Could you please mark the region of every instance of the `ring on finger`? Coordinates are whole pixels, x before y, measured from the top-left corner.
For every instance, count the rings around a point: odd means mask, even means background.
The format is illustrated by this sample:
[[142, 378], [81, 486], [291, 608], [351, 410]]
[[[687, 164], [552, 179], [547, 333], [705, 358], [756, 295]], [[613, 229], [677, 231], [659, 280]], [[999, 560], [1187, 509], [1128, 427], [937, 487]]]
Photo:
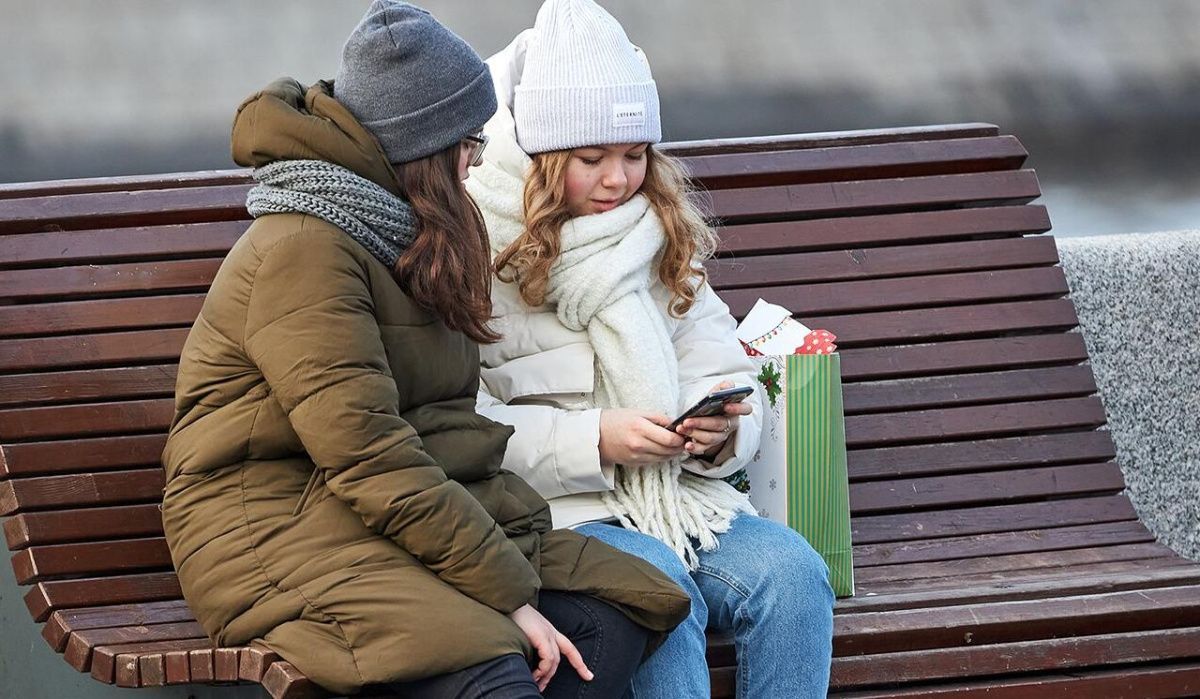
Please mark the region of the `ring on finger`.
[[731, 432], [731, 418], [726, 417], [726, 424], [724, 428], [723, 433], [727, 435]]

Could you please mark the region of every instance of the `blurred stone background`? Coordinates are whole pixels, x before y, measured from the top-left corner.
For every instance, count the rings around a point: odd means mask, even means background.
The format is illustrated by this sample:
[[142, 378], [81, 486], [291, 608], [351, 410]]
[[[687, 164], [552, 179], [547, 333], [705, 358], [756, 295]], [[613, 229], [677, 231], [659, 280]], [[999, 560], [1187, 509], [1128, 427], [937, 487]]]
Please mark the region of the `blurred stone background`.
[[[667, 140], [839, 130], [967, 121], [987, 121], [1020, 138], [1031, 153], [1058, 236], [1194, 228], [1200, 223], [1200, 152], [1193, 131], [1200, 120], [1200, 0], [779, 0], [604, 0], [604, 4], [647, 51], [662, 95]], [[179, 0], [59, 0], [53, 3], [0, 0], [0, 182], [227, 168], [230, 117], [240, 100], [275, 77], [288, 74], [306, 83], [334, 75], [344, 39], [368, 5], [368, 0], [279, 0], [183, 2]], [[532, 22], [541, 0], [427, 0], [423, 4], [487, 56]]]

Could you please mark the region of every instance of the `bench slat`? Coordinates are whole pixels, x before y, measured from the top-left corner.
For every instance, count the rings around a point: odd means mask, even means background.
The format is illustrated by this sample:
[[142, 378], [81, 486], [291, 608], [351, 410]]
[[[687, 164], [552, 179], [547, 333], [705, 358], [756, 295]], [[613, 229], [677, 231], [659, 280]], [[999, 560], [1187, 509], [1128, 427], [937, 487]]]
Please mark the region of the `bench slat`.
[[1122, 494], [1060, 501], [1052, 501], [894, 514], [860, 516], [851, 520], [852, 540], [864, 544], [942, 537], [953, 537], [1011, 531], [1017, 522], [1023, 528], [1034, 529], [1130, 520], [1138, 518], [1127, 497]]
[[177, 371], [176, 363], [145, 366], [30, 374], [13, 374], [0, 376], [0, 406], [74, 402], [136, 398], [163, 397], [173, 398]]
[[983, 340], [968, 340], [882, 348], [849, 349], [841, 352], [842, 376], [844, 382], [871, 379], [900, 378], [931, 374], [1017, 368], [1041, 365], [1081, 362], [1087, 359], [1087, 350], [1081, 335], [1069, 333], [1023, 336]]
[[1116, 451], [1109, 432], [1088, 431], [1059, 434], [1036, 435], [977, 441], [880, 448], [848, 452], [848, 464], [851, 481], [859, 480], [1023, 467], [1032, 465], [1110, 460], [1115, 458]]
[[116, 627], [74, 631], [70, 635], [64, 655], [66, 662], [77, 670], [83, 672], [90, 671], [93, 649], [97, 646], [159, 641], [200, 639], [207, 638], [201, 626], [195, 620], [164, 624]]
[[50, 475], [60, 473], [115, 470], [159, 465], [162, 452], [165, 446], [165, 434], [151, 435], [122, 436], [47, 442], [34, 442], [0, 445], [0, 479], [16, 476]]
[[163, 398], [151, 400], [141, 400], [0, 410], [0, 436], [7, 440], [43, 440], [56, 438], [96, 436], [110, 433], [164, 431], [169, 427], [174, 414], [174, 398]]
[[152, 573], [36, 583], [25, 596], [26, 604], [35, 621], [44, 622], [53, 611], [64, 608], [157, 601], [180, 599], [182, 595], [175, 572], [164, 573]]
[[156, 602], [66, 609], [53, 612], [43, 628], [43, 636], [52, 649], [60, 653], [64, 651], [70, 636], [74, 631], [125, 626], [138, 626], [191, 621], [195, 620], [184, 600], [169, 600]]
[[838, 657], [944, 647], [993, 644], [1047, 638], [1200, 626], [1200, 586], [1186, 585], [1175, 587], [1152, 588], [1065, 597], [878, 612], [835, 615], [834, 655]]
[[1078, 587], [1080, 591], [1093, 592], [1097, 589], [1110, 590], [1170, 585], [1200, 581], [1200, 567], [1179, 556], [1160, 555], [1156, 558], [1086, 563], [1068, 566], [1053, 566], [1015, 571], [1005, 570], [922, 579], [863, 583], [863, 589], [874, 594], [870, 602], [879, 602], [884, 606], [847, 607], [847, 611], [860, 611], [867, 608], [882, 609], [900, 602], [898, 608], [925, 606], [922, 595], [928, 596], [939, 591], [948, 591], [951, 595], [962, 594], [963, 588], [970, 588], [975, 595], [980, 587], [994, 586], [1005, 591], [1022, 591], [1032, 584], [1044, 588], [1057, 584], [1063, 595], [1090, 580], [1088, 588]]
[[1050, 230], [1050, 220], [1045, 207], [1040, 205], [1025, 205], [865, 215], [795, 221], [720, 225], [717, 230], [721, 241], [720, 255], [754, 255], [862, 248], [893, 244], [915, 245], [953, 240], [1008, 237], [1043, 233]]
[[18, 552], [13, 558], [12, 564], [19, 584], [26, 585], [56, 577], [121, 573], [158, 569], [169, 569], [173, 566], [169, 550], [164, 538], [149, 538], [132, 540], [31, 547]]
[[769, 287], [775, 285], [810, 283], [903, 276], [1054, 265], [1059, 261], [1054, 239], [1045, 237], [1025, 237], [922, 245], [848, 249], [836, 251], [781, 254], [714, 259], [706, 264], [712, 286], [719, 291], [732, 289]]
[[[136, 659], [141, 656], [183, 650], [198, 650], [212, 647], [209, 639], [183, 639], [185, 640], [161, 641], [110, 645], [97, 646], [93, 651], [90, 673], [94, 679], [107, 684], [115, 684], [117, 679], [118, 656], [124, 655], [129, 656], [124, 661], [128, 662], [131, 658], [134, 662], [133, 668], [125, 667], [126, 677], [131, 673], [136, 673]], [[129, 685], [127, 680], [125, 686], [136, 686], [136, 684]]]
[[162, 468], [144, 470], [91, 473], [6, 480], [0, 483], [0, 515], [6, 516], [19, 513], [68, 507], [83, 507], [145, 502], [161, 502], [165, 480]]
[[938, 585], [926, 582], [926, 588], [907, 591], [891, 586], [870, 591], [879, 592], [875, 595], [862, 595], [843, 600], [838, 611], [843, 614], [873, 613], [965, 605], [981, 605], [1022, 600], [1069, 598], [1075, 596], [1200, 584], [1200, 567], [1185, 565], [1168, 565], [1124, 574], [1104, 573], [1093, 576], [1047, 576], [1030, 580], [1019, 579], [978, 581], [964, 580], [962, 585]]
[[[1034, 670], [1063, 670], [1128, 663], [1140, 663], [1200, 657], [1200, 628], [1185, 628], [1018, 642], [983, 646], [912, 651], [834, 659], [831, 671], [831, 686], [841, 688], [1009, 674], [1016, 670], [1023, 672]], [[1037, 688], [1039, 692], [1049, 689], [1043, 685]]]
[[152, 331], [122, 332], [91, 335], [13, 340], [0, 340], [0, 373], [118, 365], [127, 366], [132, 363], [177, 362], [191, 328], [178, 328]]
[[1091, 547], [1154, 542], [1154, 535], [1137, 519], [1094, 524], [996, 532], [976, 535], [937, 537], [870, 544], [860, 543], [854, 545], [854, 561], [856, 570], [900, 564], [920, 564], [939, 561], [958, 561], [1009, 554], [1036, 552], [1052, 552]]
[[131, 261], [191, 257], [223, 257], [250, 224], [249, 220], [206, 223], [188, 223], [172, 225], [71, 231], [56, 231], [0, 236], [0, 268], [111, 263], [115, 261]]
[[1044, 673], [1018, 677], [1005, 677], [1001, 685], [996, 678], [955, 683], [912, 685], [902, 688], [845, 692], [832, 695], [843, 699], [899, 699], [913, 697], [944, 699], [1024, 699], [1033, 696], [1051, 696], [1061, 699], [1093, 699], [1097, 697], [1136, 697], [1140, 699], [1161, 699], [1195, 695], [1200, 689], [1200, 662], [1178, 663], [1095, 671], [1078, 670], [1068, 673]]
[[162, 535], [161, 513], [157, 504], [148, 504], [85, 509], [52, 511], [21, 514], [7, 519], [3, 525], [8, 547], [14, 551], [31, 545], [69, 543], [124, 538], [158, 537]]
[[999, 135], [998, 126], [986, 123], [957, 123], [893, 128], [747, 137], [731, 139], [712, 139], [664, 143], [661, 147], [664, 151], [681, 158], [714, 153], [742, 153], [769, 152], [779, 149], [813, 148], [891, 142], [904, 142], [943, 139], [985, 137]]
[[16, 270], [8, 271], [0, 279], [0, 296], [14, 300], [83, 298], [151, 291], [206, 291], [222, 261], [221, 257], [195, 260], [179, 260], [39, 269]]
[[889, 381], [853, 383], [843, 387], [843, 402], [846, 415], [856, 415], [865, 413], [975, 403], [1059, 398], [1091, 395], [1097, 391], [1091, 368], [1087, 364], [1061, 367], [927, 377]]
[[1019, 574], [1030, 571], [1065, 569], [1088, 564], [1130, 561], [1144, 561], [1163, 558], [1174, 559], [1179, 557], [1172, 550], [1158, 543], [1134, 543], [1109, 546], [989, 556], [945, 561], [926, 561], [856, 568], [855, 582], [871, 587], [897, 582], [917, 583], [989, 573]]
[[[857, 281], [778, 286], [762, 288], [729, 290], [721, 296], [735, 316], [744, 317], [760, 298], [784, 307], [802, 320], [809, 316], [949, 305], [987, 301], [1004, 301], [1064, 295], [1069, 291], [1061, 267], [1038, 268], [946, 274]], [[837, 334], [841, 330], [835, 326], [827, 328]]]
[[250, 184], [228, 185], [120, 192], [84, 193], [8, 199], [0, 210], [0, 235], [27, 233], [48, 230], [70, 230], [132, 226], [149, 226], [243, 220], [250, 219], [244, 204]]
[[271, 665], [263, 676], [262, 685], [273, 699], [317, 699], [325, 696], [324, 691], [288, 662], [280, 661]]
[[727, 153], [689, 157], [684, 163], [691, 178], [707, 189], [718, 189], [878, 178], [903, 177], [1018, 169], [1029, 155], [1023, 145], [1013, 136], [994, 136], [981, 138], [969, 138], [784, 150], [748, 154]]
[[1089, 397], [995, 404], [893, 413], [878, 413], [845, 417], [847, 447], [852, 449], [905, 442], [910, 443], [969, 437], [994, 437], [1014, 433], [1047, 431], [1073, 427], [1097, 427], [1105, 423], [1106, 417], [1100, 398]]
[[1033, 498], [1105, 494], [1124, 490], [1125, 483], [1119, 467], [1111, 463], [1059, 466], [986, 473], [912, 478], [851, 484], [849, 491], [852, 516], [914, 509], [985, 504]]
[[260, 683], [266, 671], [272, 664], [280, 661], [281, 657], [276, 653], [265, 647], [256, 646], [252, 645], [242, 650], [239, 656], [238, 678], [242, 681]]
[[705, 214], [726, 224], [794, 220], [818, 217], [856, 215], [938, 208], [962, 208], [969, 205], [993, 205], [1001, 203], [1025, 204], [1040, 196], [1038, 180], [1032, 169], [1007, 171], [873, 180], [851, 181], [739, 189], [713, 190], [697, 200]]
[[94, 331], [171, 327], [191, 327], [203, 304], [204, 294], [178, 294], [173, 295], [0, 306], [0, 338], [53, 334], [57, 335]]

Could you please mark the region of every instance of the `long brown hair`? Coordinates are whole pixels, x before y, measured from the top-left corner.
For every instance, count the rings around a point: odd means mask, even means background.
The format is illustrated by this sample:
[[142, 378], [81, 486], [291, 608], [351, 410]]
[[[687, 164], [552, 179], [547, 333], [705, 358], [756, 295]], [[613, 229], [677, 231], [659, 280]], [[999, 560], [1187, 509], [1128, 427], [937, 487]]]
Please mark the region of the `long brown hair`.
[[[657, 277], [672, 294], [669, 312], [680, 318], [694, 306], [697, 291], [706, 279], [704, 267], [694, 263], [711, 257], [716, 249], [717, 238], [691, 199], [692, 190], [685, 169], [677, 160], [656, 150], [652, 146], [646, 149], [647, 172], [639, 193], [645, 196], [660, 218], [667, 240], [658, 265]], [[572, 153], [571, 149], [532, 155], [532, 166], [526, 179], [523, 197], [525, 228], [515, 241], [496, 257], [494, 268], [498, 278], [507, 283], [515, 281], [524, 302], [532, 307], [544, 304], [551, 269], [561, 253], [560, 230], [572, 217], [567, 205], [565, 175]]]
[[419, 306], [440, 317], [449, 328], [463, 332], [479, 343], [494, 343], [502, 337], [487, 327], [492, 315], [490, 249], [482, 215], [458, 178], [460, 146], [456, 145], [430, 156], [395, 167], [404, 194], [413, 207], [419, 223], [418, 233], [413, 243], [400, 257], [393, 272], [398, 282]]

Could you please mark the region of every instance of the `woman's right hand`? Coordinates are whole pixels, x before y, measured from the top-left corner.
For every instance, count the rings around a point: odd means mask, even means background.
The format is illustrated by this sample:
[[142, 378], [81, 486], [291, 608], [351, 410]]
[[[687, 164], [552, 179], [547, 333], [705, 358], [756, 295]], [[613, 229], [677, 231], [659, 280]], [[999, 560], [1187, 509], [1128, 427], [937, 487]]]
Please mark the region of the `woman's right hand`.
[[638, 466], [662, 462], [684, 453], [683, 447], [687, 440], [683, 436], [665, 429], [671, 422], [671, 418], [653, 412], [629, 409], [602, 409], [600, 417], [600, 430], [599, 451], [602, 464], [609, 466], [616, 464], [627, 466]]
[[587, 667], [578, 651], [568, 638], [557, 631], [549, 621], [530, 605], [526, 604], [508, 615], [527, 636], [538, 655], [539, 661], [537, 668], [533, 672], [533, 678], [540, 692], [544, 692], [557, 670], [561, 657], [565, 656], [584, 681], [591, 681], [594, 676]]

